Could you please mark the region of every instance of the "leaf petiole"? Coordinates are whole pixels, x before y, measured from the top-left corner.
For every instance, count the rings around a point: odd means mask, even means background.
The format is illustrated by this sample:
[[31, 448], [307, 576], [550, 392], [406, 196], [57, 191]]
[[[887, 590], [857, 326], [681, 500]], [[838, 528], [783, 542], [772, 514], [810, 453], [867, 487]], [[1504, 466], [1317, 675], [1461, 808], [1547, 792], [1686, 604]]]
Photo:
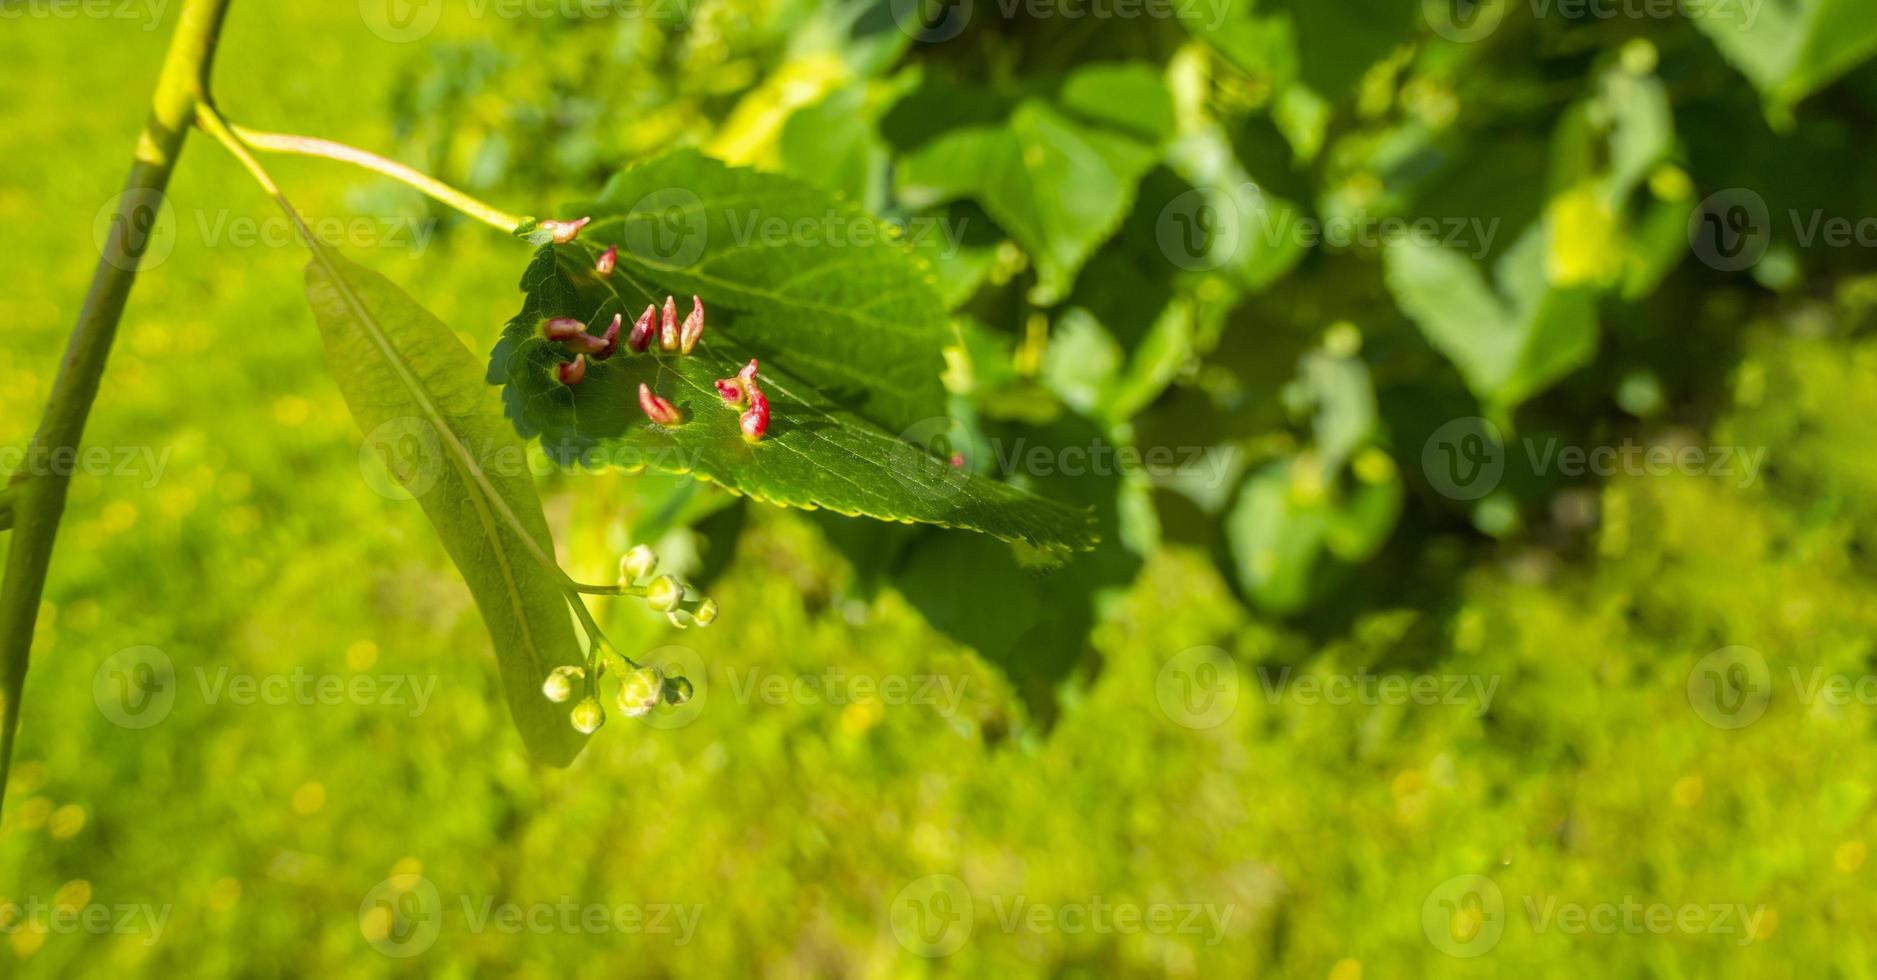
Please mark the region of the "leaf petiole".
[[256, 130], [227, 122], [227, 130], [245, 146], [263, 152], [318, 157], [352, 164], [401, 182], [462, 213], [506, 232], [513, 233], [534, 219], [507, 213], [408, 166], [359, 148], [324, 139]]

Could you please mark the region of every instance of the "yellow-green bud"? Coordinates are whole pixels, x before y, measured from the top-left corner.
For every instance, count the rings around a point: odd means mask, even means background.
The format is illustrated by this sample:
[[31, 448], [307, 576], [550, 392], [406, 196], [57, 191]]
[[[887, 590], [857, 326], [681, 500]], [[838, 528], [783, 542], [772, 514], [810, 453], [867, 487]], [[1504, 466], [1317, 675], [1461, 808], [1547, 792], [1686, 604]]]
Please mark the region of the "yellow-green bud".
[[682, 603], [685, 587], [672, 575], [663, 575], [653, 581], [649, 587], [646, 598], [649, 605], [655, 611], [663, 613], [671, 612]]
[[656, 667], [644, 667], [622, 678], [617, 698], [620, 710], [628, 717], [639, 717], [647, 713], [661, 702], [664, 683], [662, 671]]
[[584, 734], [591, 734], [599, 729], [604, 722], [604, 712], [599, 702], [591, 696], [579, 702], [571, 712], [571, 720], [574, 727]]
[[543, 693], [551, 702], [560, 703], [568, 701], [573, 695], [575, 682], [584, 679], [584, 669], [576, 666], [562, 666], [553, 670], [543, 683]]
[[632, 548], [621, 560], [620, 573], [623, 584], [636, 584], [653, 574], [658, 564], [658, 558], [650, 548], [644, 545], [639, 545]]
[[718, 604], [712, 599], [705, 598], [692, 615], [697, 625], [701, 627], [707, 627], [718, 617], [719, 611]]
[[663, 686], [663, 696], [665, 703], [675, 706], [684, 704], [690, 700], [693, 695], [693, 684], [686, 678], [680, 676], [666, 679]]

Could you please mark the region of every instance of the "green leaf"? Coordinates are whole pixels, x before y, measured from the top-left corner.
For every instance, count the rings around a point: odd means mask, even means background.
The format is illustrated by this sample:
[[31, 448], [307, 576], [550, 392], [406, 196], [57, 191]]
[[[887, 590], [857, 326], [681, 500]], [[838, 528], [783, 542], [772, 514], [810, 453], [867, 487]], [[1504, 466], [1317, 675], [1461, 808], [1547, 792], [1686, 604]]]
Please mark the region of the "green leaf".
[[869, 107], [868, 90], [863, 84], [838, 89], [815, 104], [796, 110], [783, 125], [778, 141], [778, 152], [783, 169], [802, 180], [829, 190], [836, 191], [876, 212], [884, 205], [887, 148], [876, 132], [876, 111]]
[[[621, 353], [591, 366], [575, 388], [559, 384], [553, 370], [567, 355], [539, 333], [544, 319], [569, 315], [595, 325], [607, 322], [622, 302], [613, 284], [593, 277], [585, 247], [543, 247], [522, 280], [529, 297], [522, 311], [508, 326], [493, 356], [489, 380], [503, 385], [510, 416], [524, 436], [538, 435], [551, 458], [691, 474], [748, 497], [783, 506], [830, 509], [848, 515], [976, 530], [1050, 550], [1088, 547], [1093, 542], [1088, 515], [970, 472], [884, 430], [798, 373], [796, 354], [786, 350], [773, 358], [743, 340], [750, 332], [766, 339], [771, 320], [761, 311], [738, 310], [734, 302], [746, 295], [774, 296], [779, 290], [765, 279], [742, 279], [723, 305], [712, 305], [705, 339], [690, 356]], [[740, 435], [737, 409], [724, 403], [713, 384], [762, 352], [759, 382], [769, 399], [772, 419], [765, 439], [752, 444]], [[681, 409], [685, 422], [669, 429], [649, 422], [638, 405], [637, 389], [643, 382]], [[943, 436], [952, 426], [941, 412], [900, 430], [919, 441]], [[888, 350], [904, 350], [891, 335], [850, 341], [856, 360], [871, 343]], [[823, 370], [820, 359], [803, 358], [806, 371]], [[798, 275], [790, 264], [780, 268], [784, 276]]]
[[[475, 360], [450, 329], [391, 282], [314, 242], [305, 288], [324, 342], [328, 366], [357, 424], [422, 507], [471, 590], [493, 642], [511, 714], [532, 757], [557, 767], [568, 764], [584, 746], [584, 737], [571, 727], [564, 710], [543, 697], [540, 685], [553, 668], [583, 660], [560, 585], [534, 552], [553, 553], [550, 534], [526, 463], [525, 451], [480, 381]], [[501, 511], [504, 506], [533, 542], [522, 540]], [[499, 496], [493, 501], [476, 474], [480, 474]]]
[[1547, 281], [1545, 267], [1547, 232], [1544, 222], [1535, 223], [1496, 264], [1497, 293], [1466, 255], [1433, 243], [1410, 239], [1391, 244], [1386, 252], [1386, 280], [1400, 307], [1417, 325], [1430, 344], [1456, 365], [1468, 386], [1479, 398], [1503, 409], [1514, 407], [1558, 378], [1592, 359], [1598, 342], [1593, 290], [1580, 287], [1556, 288]]
[[[896, 432], [943, 412], [942, 351], [947, 334], [945, 311], [920, 267], [893, 241], [898, 233], [831, 193], [787, 177], [727, 166], [691, 151], [679, 151], [623, 172], [581, 213], [593, 219], [573, 244], [559, 247], [561, 266], [537, 262], [522, 287], [533, 295], [547, 289], [576, 290], [597, 315], [623, 314], [629, 324], [649, 302], [700, 295], [709, 306], [713, 327], [730, 335], [753, 356], [788, 367], [796, 376], [839, 398], [853, 413]], [[607, 245], [619, 246], [618, 269], [605, 280], [592, 273], [594, 259]]]
[[1877, 10], [1865, 0], [1783, 0], [1779, 2], [1716, 4], [1693, 20], [1729, 61], [1744, 74], [1781, 113], [1829, 83], [1877, 51]]
[[[1077, 121], [1038, 97], [1022, 101], [1004, 123], [951, 130], [906, 153], [898, 162], [897, 185], [900, 198], [917, 207], [962, 198], [975, 199], [1032, 256], [1039, 277], [1033, 300], [1048, 306], [1067, 294], [1078, 271], [1098, 245], [1112, 235], [1133, 204], [1138, 181], [1157, 160], [1157, 149], [1136, 136]], [[1112, 78], [1098, 81], [1111, 86]]]
[[1390, 538], [1399, 518], [1404, 493], [1398, 473], [1385, 455], [1370, 449], [1370, 460], [1355, 467], [1355, 478], [1346, 493], [1337, 482], [1324, 484], [1315, 461], [1300, 457], [1284, 457], [1261, 466], [1247, 479], [1225, 521], [1226, 551], [1237, 582], [1256, 606], [1283, 615], [1301, 611], [1325, 595], [1330, 585], [1354, 564], [1372, 556]]

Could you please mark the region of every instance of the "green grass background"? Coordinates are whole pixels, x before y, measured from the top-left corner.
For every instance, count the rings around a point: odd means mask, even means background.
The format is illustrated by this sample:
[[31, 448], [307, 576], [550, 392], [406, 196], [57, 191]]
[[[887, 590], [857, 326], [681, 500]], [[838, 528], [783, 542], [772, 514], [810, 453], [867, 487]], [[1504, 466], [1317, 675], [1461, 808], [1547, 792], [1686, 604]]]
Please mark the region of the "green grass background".
[[[93, 444], [167, 452], [161, 478], [93, 476], [75, 482], [25, 691], [24, 727], [0, 829], [0, 899], [166, 908], [163, 930], [99, 936], [0, 922], [0, 976], [1095, 976], [1871, 976], [1872, 706], [1799, 702], [1787, 673], [1872, 671], [1877, 347], [1758, 324], [1709, 441], [1767, 447], [1773, 474], [1746, 490], [1709, 478], [1619, 479], [1605, 486], [1593, 555], [1567, 558], [1524, 544], [1476, 560], [1451, 609], [1376, 608], [1327, 642], [1246, 615], [1204, 554], [1165, 551], [1094, 639], [1104, 667], [1068, 694], [1059, 726], [1039, 732], [1002, 676], [932, 630], [897, 598], [855, 599], [847, 570], [799, 515], [760, 510], [716, 596], [726, 612], [713, 630], [671, 634], [624, 607], [603, 610], [622, 645], [684, 644], [703, 659], [704, 710], [686, 726], [658, 730], [614, 718], [571, 770], [535, 771], [518, 753], [478, 615], [417, 507], [376, 496], [359, 474], [359, 438], [322, 366], [293, 247], [203, 242], [200, 223], [278, 215], [219, 147], [193, 139], [171, 192], [181, 231], [173, 255], [138, 281], [88, 437]], [[92, 222], [120, 182], [168, 28], [137, 20], [23, 18], [0, 25], [0, 256], [0, 446], [25, 443], [95, 262]], [[424, 52], [365, 31], [353, 3], [235, 4], [216, 76], [221, 105], [236, 120], [386, 147], [386, 92]], [[483, 352], [515, 307], [524, 247], [466, 227], [417, 256], [395, 246], [347, 250], [406, 287]], [[1493, 709], [1269, 703], [1252, 668], [1262, 663], [1329, 675], [1367, 667], [1495, 680]], [[410, 676], [436, 683], [427, 707], [204, 703], [195, 672]], [[607, 576], [640, 500], [627, 476], [544, 482], [565, 563], [581, 577]], [[820, 677], [830, 669], [876, 679], [938, 675], [965, 692], [956, 713], [924, 705], [783, 703], [734, 695], [751, 675]], [[1731, 643], [1755, 647], [1771, 663], [1777, 689], [1766, 717], [1741, 731], [1715, 729], [1691, 709], [1685, 681], [1700, 656]], [[1766, 907], [1754, 932], [1576, 932], [1534, 924], [1532, 908], [1641, 902]], [[152, 729], [119, 728], [93, 702], [94, 675], [113, 652], [143, 644], [163, 649], [182, 681], [174, 712]], [[691, 936], [474, 927], [482, 903], [696, 907]], [[1503, 938], [1483, 956], [1456, 959], [1429, 941], [1422, 909], [1443, 881], [1487, 874], [1506, 897]], [[958, 876], [973, 894], [969, 937], [948, 957], [917, 956], [892, 929], [896, 897], [931, 873]], [[1238, 699], [1221, 725], [1192, 730], [1161, 709], [1162, 667], [1198, 644], [1234, 653]], [[420, 213], [372, 178], [321, 162], [275, 159], [268, 166], [306, 212], [322, 218]], [[1012, 904], [1072, 908], [1197, 903], [1226, 921], [1220, 934], [1005, 926]], [[442, 899], [436, 942], [408, 960], [381, 953], [360, 904], [390, 875], [421, 874]], [[453, 17], [439, 37], [505, 30]]]

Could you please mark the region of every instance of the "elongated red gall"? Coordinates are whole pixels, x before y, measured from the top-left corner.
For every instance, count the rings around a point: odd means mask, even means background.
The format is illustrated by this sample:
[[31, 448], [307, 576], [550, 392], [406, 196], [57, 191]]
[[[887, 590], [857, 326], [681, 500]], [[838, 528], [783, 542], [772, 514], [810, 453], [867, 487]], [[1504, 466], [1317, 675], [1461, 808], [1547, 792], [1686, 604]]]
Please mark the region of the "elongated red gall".
[[649, 304], [635, 323], [628, 337], [628, 345], [634, 352], [643, 352], [648, 349], [652, 339], [658, 310], [655, 305]]
[[705, 324], [705, 310], [700, 298], [694, 294], [693, 299], [693, 307], [680, 328], [680, 351], [685, 354], [690, 354], [701, 338]]
[[653, 393], [647, 384], [641, 383], [638, 390], [638, 399], [641, 408], [650, 420], [662, 426], [675, 426], [682, 421], [681, 412], [673, 403]]
[[680, 345], [675, 299], [668, 294], [663, 307], [660, 331], [660, 348], [664, 351], [676, 351]]

